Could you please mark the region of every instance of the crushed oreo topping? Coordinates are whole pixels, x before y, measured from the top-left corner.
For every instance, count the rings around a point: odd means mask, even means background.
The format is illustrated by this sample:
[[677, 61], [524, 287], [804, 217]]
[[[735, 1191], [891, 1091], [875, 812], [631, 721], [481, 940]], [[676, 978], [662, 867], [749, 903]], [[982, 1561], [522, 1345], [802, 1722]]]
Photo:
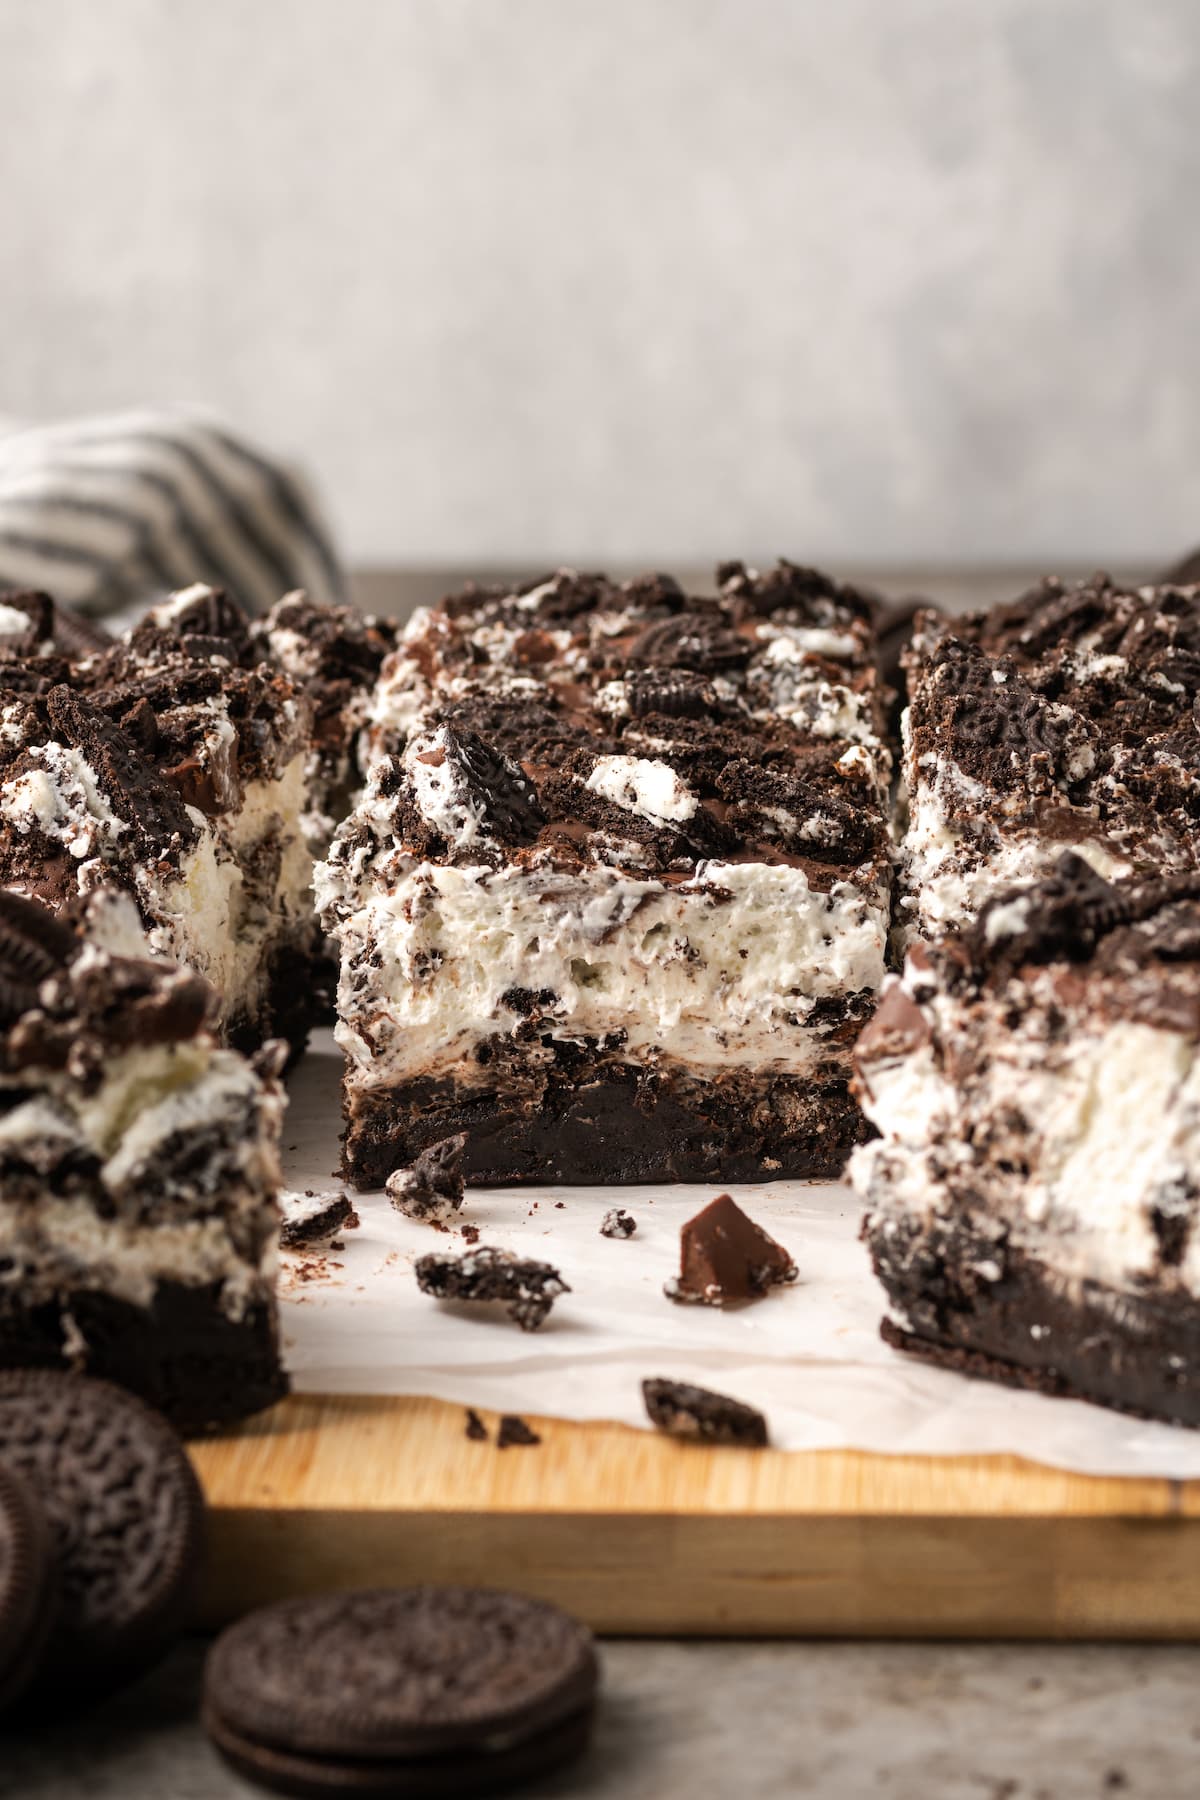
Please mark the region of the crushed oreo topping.
[[767, 1424], [763, 1413], [745, 1403], [695, 1385], [662, 1378], [647, 1378], [642, 1383], [643, 1401], [650, 1420], [657, 1429], [671, 1436], [708, 1443], [760, 1448], [768, 1444]]
[[627, 1240], [636, 1234], [637, 1226], [636, 1219], [624, 1209], [618, 1208], [606, 1211], [602, 1218], [599, 1228], [600, 1235], [610, 1238]]
[[629, 663], [635, 669], [641, 667], [690, 670], [704, 674], [715, 674], [743, 667], [749, 658], [753, 644], [726, 625], [718, 614], [691, 611], [654, 623], [639, 634], [629, 649]]
[[485, 1246], [457, 1255], [427, 1254], [416, 1261], [415, 1272], [420, 1291], [440, 1300], [499, 1303], [524, 1332], [542, 1327], [557, 1298], [571, 1290], [553, 1266], [536, 1260], [519, 1258], [510, 1252]]
[[461, 1208], [464, 1196], [463, 1159], [467, 1141], [467, 1133], [459, 1133], [434, 1144], [422, 1151], [410, 1167], [394, 1171], [386, 1178], [385, 1187], [394, 1208], [409, 1217], [432, 1223], [445, 1223], [454, 1218]]
[[68, 964], [78, 949], [78, 942], [73, 933], [40, 904], [7, 890], [0, 889], [0, 1024], [6, 1027], [37, 1006], [41, 984]]

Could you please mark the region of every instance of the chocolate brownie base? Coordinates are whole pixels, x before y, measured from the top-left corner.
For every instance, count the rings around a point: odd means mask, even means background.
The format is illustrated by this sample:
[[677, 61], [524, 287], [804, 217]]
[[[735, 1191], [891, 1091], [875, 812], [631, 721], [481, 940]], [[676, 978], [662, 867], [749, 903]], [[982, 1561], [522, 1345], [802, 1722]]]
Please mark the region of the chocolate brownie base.
[[279, 1349], [273, 1314], [266, 1305], [254, 1304], [236, 1321], [221, 1310], [219, 1286], [197, 1287], [160, 1281], [150, 1305], [144, 1308], [104, 1292], [81, 1288], [67, 1298], [84, 1347], [63, 1340], [61, 1301], [29, 1305], [13, 1294], [0, 1291], [0, 1368], [71, 1368], [112, 1381], [134, 1392], [167, 1416], [184, 1436], [201, 1436], [262, 1410], [286, 1395], [289, 1383], [279, 1364]]
[[738, 1183], [782, 1179], [836, 1179], [850, 1151], [870, 1130], [844, 1082], [724, 1071], [714, 1080], [598, 1059], [590, 1070], [579, 1066], [578, 1047], [555, 1045], [555, 1061], [519, 1087], [500, 1091], [462, 1088], [450, 1082], [413, 1082], [387, 1089], [347, 1088], [342, 1174], [358, 1189], [378, 1189], [394, 1169], [411, 1164], [422, 1150], [452, 1134], [465, 1133], [463, 1177], [469, 1186], [557, 1183], [609, 1186], [664, 1181]]
[[[1200, 1426], [1200, 1314], [1189, 1294], [1165, 1290], [1139, 1295], [1089, 1280], [1069, 1284], [1036, 1258], [1007, 1246], [998, 1254], [994, 1236], [975, 1233], [968, 1220], [921, 1222], [873, 1215], [862, 1229], [876, 1271], [905, 1327], [885, 1318], [880, 1331], [889, 1344], [952, 1371], [1054, 1396], [1088, 1400], [1138, 1416]], [[1000, 1279], [991, 1281], [980, 1274], [981, 1261], [1000, 1267]]]

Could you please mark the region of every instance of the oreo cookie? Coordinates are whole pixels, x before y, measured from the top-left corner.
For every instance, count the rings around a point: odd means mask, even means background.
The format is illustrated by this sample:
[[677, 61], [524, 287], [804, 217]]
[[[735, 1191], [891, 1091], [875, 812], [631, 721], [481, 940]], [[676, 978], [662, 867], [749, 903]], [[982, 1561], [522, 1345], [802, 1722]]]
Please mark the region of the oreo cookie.
[[23, 1695], [36, 1673], [57, 1613], [58, 1581], [50, 1526], [32, 1488], [12, 1469], [0, 1463], [0, 1713]]
[[188, 1622], [202, 1552], [203, 1499], [188, 1456], [167, 1422], [126, 1391], [106, 1382], [44, 1370], [0, 1371], [0, 1460], [35, 1489], [50, 1526], [60, 1574], [60, 1603], [37, 1683], [56, 1694], [75, 1691], [90, 1699], [137, 1675], [160, 1656]]
[[589, 1736], [598, 1682], [597, 1658], [589, 1631], [553, 1606], [519, 1595], [482, 1589], [417, 1587], [299, 1597], [256, 1612], [224, 1632], [209, 1654], [205, 1672], [203, 1718], [210, 1738], [226, 1762], [245, 1778], [283, 1794], [312, 1795], [336, 1792], [415, 1796], [485, 1794], [533, 1780], [583, 1751]]

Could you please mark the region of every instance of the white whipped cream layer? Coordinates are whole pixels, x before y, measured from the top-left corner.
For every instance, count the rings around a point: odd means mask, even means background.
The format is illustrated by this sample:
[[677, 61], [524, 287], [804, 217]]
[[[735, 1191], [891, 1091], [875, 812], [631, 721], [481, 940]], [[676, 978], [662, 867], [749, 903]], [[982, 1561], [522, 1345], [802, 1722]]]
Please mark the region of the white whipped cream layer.
[[[8, 1197], [0, 1207], [0, 1263], [12, 1262], [0, 1282], [79, 1284], [145, 1306], [159, 1280], [172, 1279], [191, 1285], [221, 1281], [223, 1308], [239, 1317], [250, 1298], [266, 1292], [274, 1271], [274, 1241], [258, 1262], [249, 1262], [231, 1235], [239, 1219], [254, 1224], [272, 1211], [280, 1179], [278, 1149], [284, 1102], [281, 1088], [259, 1077], [246, 1060], [203, 1036], [179, 1043], [138, 1047], [112, 1057], [94, 1091], [82, 1086], [64, 1071], [25, 1069], [0, 1085], [0, 1106], [13, 1095], [35, 1090], [0, 1113], [0, 1155], [48, 1170], [67, 1155], [97, 1160], [99, 1189], [110, 1196], [115, 1217], [101, 1218], [94, 1188], [67, 1197], [40, 1193], [32, 1200]], [[162, 1202], [166, 1216], [157, 1221], [138, 1216], [138, 1195]], [[198, 1152], [184, 1177], [178, 1172], [187, 1140], [194, 1137]]]
[[[849, 1174], [858, 1193], [883, 1215], [910, 1212], [922, 1219], [953, 1210], [956, 1183], [986, 1198], [988, 1211], [1010, 1228], [1012, 1243], [1034, 1251], [1067, 1280], [1093, 1280], [1124, 1288], [1157, 1270], [1159, 1249], [1152, 1214], [1181, 1206], [1184, 1190], [1200, 1165], [1200, 1056], [1185, 1033], [1131, 1020], [1075, 1019], [1066, 1035], [1048, 1040], [1032, 1018], [1025, 1029], [1011, 1030], [995, 1015], [991, 1018], [986, 1059], [972, 1058], [970, 1072], [952, 1084], [929, 1043], [893, 1059], [864, 1058], [860, 1094], [863, 1110], [883, 1135], [853, 1153]], [[941, 995], [925, 1007], [944, 1043], [971, 1029], [955, 1016], [954, 1002]], [[1178, 1275], [1189, 1291], [1200, 1296], [1200, 1239], [1194, 1236]]]
[[662, 1055], [703, 1065], [752, 1064], [766, 1071], [802, 1072], [821, 1060], [823, 1030], [806, 1022], [816, 1000], [876, 988], [882, 978], [888, 919], [885, 897], [838, 882], [827, 895], [813, 889], [802, 869], [760, 864], [703, 863], [694, 882], [674, 887], [601, 865], [573, 874], [544, 867], [462, 868], [397, 858], [387, 885], [364, 883], [359, 899], [335, 865], [318, 866], [318, 898], [343, 947], [338, 1036], [360, 1085], [380, 1085], [450, 1071], [491, 1035], [512, 1031], [521, 1015], [503, 999], [514, 988], [556, 995], [548, 1009], [555, 1037], [608, 1039], [623, 1032], [623, 1055], [640, 1062]]

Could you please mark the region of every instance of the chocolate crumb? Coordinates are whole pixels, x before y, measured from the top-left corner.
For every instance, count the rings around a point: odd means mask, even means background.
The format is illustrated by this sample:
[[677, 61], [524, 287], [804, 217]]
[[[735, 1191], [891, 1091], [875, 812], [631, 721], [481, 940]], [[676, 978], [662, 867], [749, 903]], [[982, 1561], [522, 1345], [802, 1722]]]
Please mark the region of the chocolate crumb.
[[468, 1245], [474, 1245], [478, 1243], [480, 1236], [480, 1228], [476, 1225], [468, 1223], [461, 1226], [461, 1236]]
[[497, 1437], [497, 1448], [502, 1449], [512, 1446], [531, 1446], [540, 1444], [541, 1438], [519, 1415], [501, 1415]]
[[720, 1195], [681, 1227], [681, 1265], [679, 1277], [665, 1284], [667, 1297], [677, 1302], [719, 1305], [761, 1298], [773, 1286], [795, 1282], [798, 1271], [788, 1252], [742, 1211], [729, 1194]]
[[657, 1429], [669, 1435], [708, 1443], [763, 1447], [768, 1443], [767, 1421], [758, 1410], [742, 1402], [700, 1387], [663, 1378], [647, 1378], [642, 1383], [643, 1399], [648, 1416]]
[[466, 1408], [465, 1436], [472, 1441], [488, 1441], [489, 1434], [486, 1426], [476, 1411], [471, 1408]]
[[614, 1208], [604, 1214], [599, 1227], [600, 1234], [608, 1238], [629, 1239], [636, 1233], [637, 1225], [635, 1218], [623, 1208]]
[[470, 1302], [498, 1301], [523, 1331], [537, 1330], [544, 1322], [557, 1298], [570, 1290], [556, 1269], [546, 1263], [516, 1257], [513, 1253], [491, 1247], [479, 1247], [459, 1256], [430, 1253], [418, 1259], [414, 1267], [419, 1289], [437, 1299]]

